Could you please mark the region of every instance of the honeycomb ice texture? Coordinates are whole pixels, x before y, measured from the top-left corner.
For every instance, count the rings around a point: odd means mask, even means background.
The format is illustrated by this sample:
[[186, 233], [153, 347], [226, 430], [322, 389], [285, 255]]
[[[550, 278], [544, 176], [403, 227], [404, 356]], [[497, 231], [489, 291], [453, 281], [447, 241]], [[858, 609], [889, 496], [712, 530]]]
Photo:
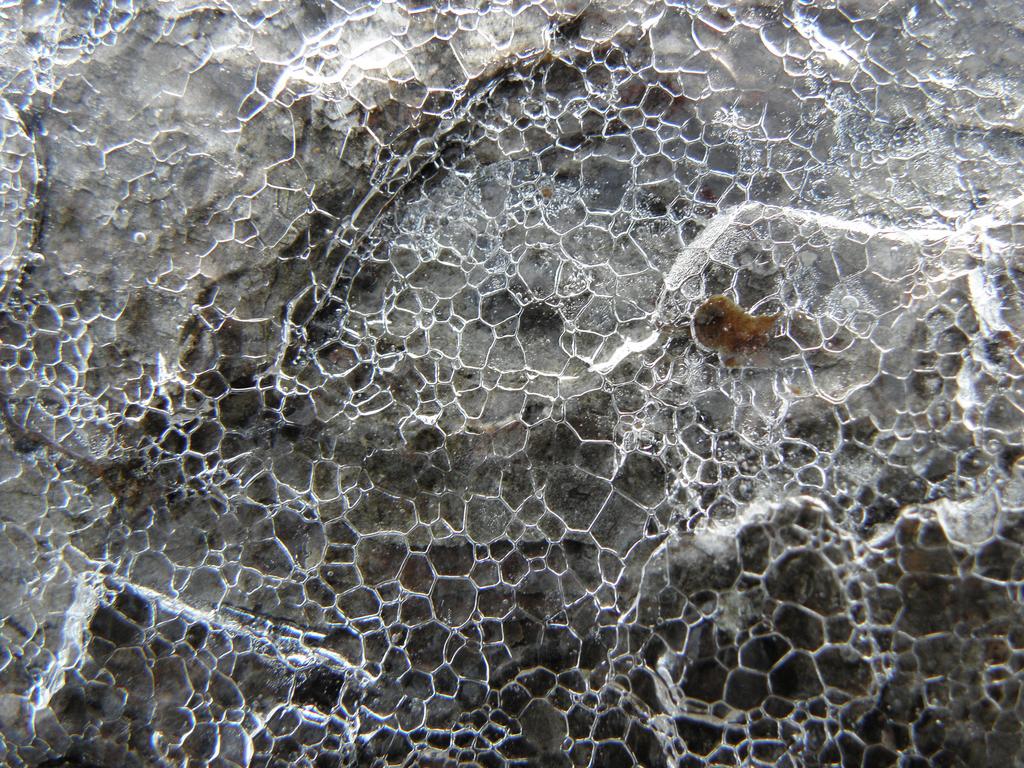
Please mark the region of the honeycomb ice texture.
[[599, 768], [1024, 766], [1024, 6], [1015, 0], [484, 1], [29, 0], [0, 3], [0, 765], [78, 768], [584, 766]]

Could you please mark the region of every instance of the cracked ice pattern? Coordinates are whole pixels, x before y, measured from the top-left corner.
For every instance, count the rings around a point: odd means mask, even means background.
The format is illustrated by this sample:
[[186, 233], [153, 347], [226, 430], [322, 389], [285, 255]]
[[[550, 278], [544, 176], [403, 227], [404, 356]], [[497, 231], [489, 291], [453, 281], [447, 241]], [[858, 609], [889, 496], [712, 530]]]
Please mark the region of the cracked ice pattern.
[[1024, 760], [1020, 669], [1024, 666], [1024, 266], [1023, 11], [1011, 0], [986, 4], [860, 0], [825, 2], [508, 2], [437, 6], [410, 3], [128, 2], [3, 3], [0, 25], [0, 761], [13, 766], [793, 766], [1012, 766]]

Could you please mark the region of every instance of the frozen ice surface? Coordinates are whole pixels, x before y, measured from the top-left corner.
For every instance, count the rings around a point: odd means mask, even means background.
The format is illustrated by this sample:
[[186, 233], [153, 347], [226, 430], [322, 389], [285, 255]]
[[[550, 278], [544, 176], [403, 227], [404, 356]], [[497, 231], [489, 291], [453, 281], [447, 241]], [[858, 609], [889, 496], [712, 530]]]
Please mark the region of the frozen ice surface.
[[424, 767], [1012, 766], [1024, 763], [1024, 551], [1024, 6], [1014, 0], [981, 3], [890, 0], [663, 2], [623, 0], [464, 3], [51, 1], [0, 3], [0, 764], [13, 766]]

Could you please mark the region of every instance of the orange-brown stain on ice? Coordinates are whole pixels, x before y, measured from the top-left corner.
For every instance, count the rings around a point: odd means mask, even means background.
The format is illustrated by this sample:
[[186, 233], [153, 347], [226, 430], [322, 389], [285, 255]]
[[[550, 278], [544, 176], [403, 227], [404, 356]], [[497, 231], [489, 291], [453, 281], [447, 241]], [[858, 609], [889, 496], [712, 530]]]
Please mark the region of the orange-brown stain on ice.
[[698, 307], [693, 318], [693, 327], [696, 338], [702, 345], [728, 355], [732, 355], [753, 350], [766, 342], [781, 313], [770, 315], [752, 315], [724, 295], [717, 295], [709, 298]]

